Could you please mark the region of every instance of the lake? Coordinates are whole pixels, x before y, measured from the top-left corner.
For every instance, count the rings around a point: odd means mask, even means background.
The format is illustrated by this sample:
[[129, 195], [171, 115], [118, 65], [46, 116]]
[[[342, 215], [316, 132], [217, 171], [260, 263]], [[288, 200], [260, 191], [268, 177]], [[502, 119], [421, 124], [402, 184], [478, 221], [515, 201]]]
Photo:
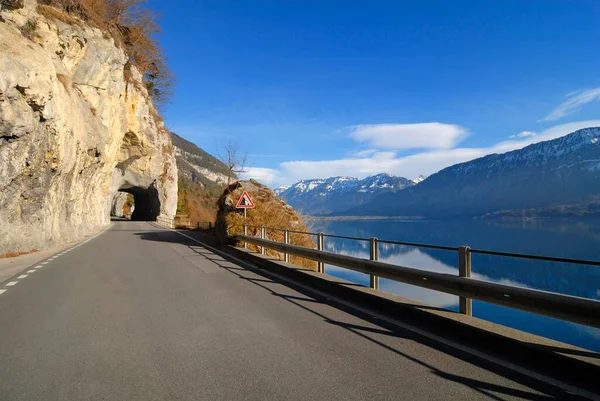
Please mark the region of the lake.
[[[473, 248], [518, 253], [592, 260], [600, 260], [600, 220], [536, 220], [532, 221], [512, 220], [508, 221], [494, 220], [434, 221], [414, 220], [357, 220], [335, 221], [313, 220], [309, 222], [310, 231], [320, 231], [329, 234], [397, 241], [452, 246], [468, 245]], [[472, 278], [590, 298], [600, 300], [600, 267], [472, 254]], [[479, 318], [595, 351], [600, 351], [600, 329], [585, 326], [478, 301], [473, 301], [473, 315]], [[458, 275], [458, 257], [457, 252], [384, 244], [380, 244], [379, 256], [381, 261], [432, 271]], [[389, 280], [380, 279], [380, 290], [448, 309], [458, 311], [458, 297]], [[341, 239], [325, 238], [325, 250], [362, 258], [369, 258], [369, 243]], [[370, 276], [333, 266], [325, 265], [328, 274], [368, 286]]]

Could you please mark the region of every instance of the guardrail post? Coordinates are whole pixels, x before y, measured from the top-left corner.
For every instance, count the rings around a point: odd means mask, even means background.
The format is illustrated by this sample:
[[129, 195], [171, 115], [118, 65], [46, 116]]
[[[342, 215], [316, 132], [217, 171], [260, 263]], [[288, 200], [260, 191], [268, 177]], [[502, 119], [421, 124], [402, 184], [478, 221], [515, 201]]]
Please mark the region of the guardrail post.
[[[247, 236], [248, 234], [248, 224], [244, 224], [244, 235]], [[248, 243], [246, 242], [244, 242], [244, 248], [247, 249], [248, 249]]]
[[[264, 225], [262, 226], [261, 227], [261, 239], [265, 239], [266, 237], [266, 229]], [[261, 246], [261, 254], [264, 255], [266, 254], [266, 248], [263, 246]]]
[[[288, 229], [285, 229], [284, 232], [284, 243], [285, 245], [289, 245], [290, 243], [290, 234]], [[289, 253], [285, 252], [284, 253], [284, 262], [289, 263], [290, 261], [290, 257]]]
[[[471, 274], [471, 258], [470, 247], [466, 246], [459, 246], [459, 276], [461, 277], [470, 278]], [[460, 313], [465, 315], [472, 316], [472, 300], [473, 299], [461, 296], [459, 299], [459, 309]]]
[[[377, 238], [370, 238], [370, 260], [372, 261], [376, 261], [379, 259], [378, 240]], [[377, 289], [379, 289], [379, 277], [371, 273], [370, 278], [370, 288]]]
[[[324, 250], [324, 233], [318, 233], [317, 238], [317, 248], [320, 252]], [[317, 271], [320, 273], [325, 273], [325, 264], [322, 262], [318, 262]]]

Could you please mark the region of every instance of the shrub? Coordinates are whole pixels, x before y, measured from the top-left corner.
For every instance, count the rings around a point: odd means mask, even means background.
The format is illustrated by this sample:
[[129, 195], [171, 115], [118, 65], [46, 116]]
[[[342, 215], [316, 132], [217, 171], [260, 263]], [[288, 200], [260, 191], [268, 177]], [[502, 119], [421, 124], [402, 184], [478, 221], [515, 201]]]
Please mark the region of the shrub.
[[37, 19], [29, 19], [24, 25], [20, 27], [20, 30], [23, 35], [27, 38], [31, 40], [36, 36], [37, 23]]
[[0, 8], [5, 9], [12, 10], [19, 9], [24, 7], [24, 0], [0, 0]]

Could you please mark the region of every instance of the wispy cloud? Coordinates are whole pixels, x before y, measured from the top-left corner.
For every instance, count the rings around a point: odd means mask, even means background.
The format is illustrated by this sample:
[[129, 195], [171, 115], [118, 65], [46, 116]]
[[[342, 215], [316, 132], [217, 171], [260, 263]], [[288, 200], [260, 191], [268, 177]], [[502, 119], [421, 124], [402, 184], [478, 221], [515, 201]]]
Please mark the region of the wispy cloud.
[[384, 172], [409, 178], [414, 178], [421, 174], [429, 175], [451, 165], [475, 159], [493, 153], [502, 153], [522, 148], [531, 144], [560, 137], [582, 128], [596, 126], [600, 126], [600, 120], [591, 120], [558, 125], [534, 135], [527, 135], [497, 143], [491, 146], [474, 148], [460, 147], [449, 149], [438, 149], [420, 152], [409, 156], [398, 156], [392, 151], [369, 151], [369, 157], [359, 157], [355, 155], [349, 158], [333, 160], [315, 161], [303, 160], [282, 162], [277, 169], [252, 168], [244, 177], [253, 177], [269, 185], [275, 185], [290, 184], [303, 179], [314, 178], [324, 178], [339, 175], [361, 178], [378, 173]]
[[595, 88], [587, 90], [570, 93], [567, 97], [567, 99], [540, 121], [544, 122], [547, 121], [554, 121], [573, 113], [579, 110], [581, 106], [582, 106], [595, 100], [600, 100], [600, 88]]
[[365, 149], [367, 150], [360, 151], [354, 154], [355, 157], [368, 157], [372, 155], [377, 152], [377, 149]]
[[509, 136], [509, 138], [524, 138], [536, 136], [537, 134], [533, 132], [527, 131], [526, 131], [521, 132], [521, 133]]
[[383, 124], [361, 125], [350, 127], [351, 132], [350, 136], [354, 139], [360, 142], [366, 142], [372, 147], [398, 150], [403, 149], [448, 149], [457, 145], [468, 133], [466, 129], [460, 126], [434, 122], [429, 123], [407, 124]]

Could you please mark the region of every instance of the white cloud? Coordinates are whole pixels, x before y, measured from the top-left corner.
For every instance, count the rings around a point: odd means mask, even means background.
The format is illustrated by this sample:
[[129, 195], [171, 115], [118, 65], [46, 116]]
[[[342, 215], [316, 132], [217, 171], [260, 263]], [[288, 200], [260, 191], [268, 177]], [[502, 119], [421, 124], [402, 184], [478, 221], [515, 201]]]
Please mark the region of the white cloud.
[[252, 178], [264, 184], [269, 185], [275, 183], [278, 179], [280, 175], [279, 171], [274, 169], [267, 168], [253, 167], [249, 167], [246, 172], [239, 174], [239, 177], [244, 180], [247, 180]]
[[567, 97], [567, 99], [540, 121], [554, 121], [573, 113], [579, 110], [580, 107], [595, 100], [600, 100], [600, 87], [588, 90], [570, 93]]
[[523, 138], [536, 136], [537, 134], [533, 132], [527, 131], [522, 131], [521, 133], [509, 136], [509, 138]]
[[422, 174], [427, 176], [453, 164], [469, 161], [493, 153], [502, 153], [522, 148], [531, 144], [558, 138], [585, 127], [600, 126], [600, 120], [591, 120], [558, 125], [535, 135], [530, 135], [497, 143], [489, 147], [471, 148], [467, 147], [426, 151], [407, 156], [398, 157], [394, 152], [371, 152], [369, 157], [353, 157], [335, 160], [315, 161], [298, 160], [280, 163], [278, 170], [257, 168], [251, 169], [264, 174], [265, 179], [256, 178], [264, 183], [274, 185], [291, 184], [303, 179], [318, 178], [324, 178], [340, 175], [361, 178], [383, 172], [405, 177], [410, 179]]
[[462, 127], [455, 125], [433, 122], [429, 123], [409, 124], [385, 124], [361, 125], [350, 127], [351, 131], [350, 136], [354, 139], [360, 142], [365, 142], [376, 148], [395, 149], [448, 149], [457, 145], [467, 134], [467, 130]]

